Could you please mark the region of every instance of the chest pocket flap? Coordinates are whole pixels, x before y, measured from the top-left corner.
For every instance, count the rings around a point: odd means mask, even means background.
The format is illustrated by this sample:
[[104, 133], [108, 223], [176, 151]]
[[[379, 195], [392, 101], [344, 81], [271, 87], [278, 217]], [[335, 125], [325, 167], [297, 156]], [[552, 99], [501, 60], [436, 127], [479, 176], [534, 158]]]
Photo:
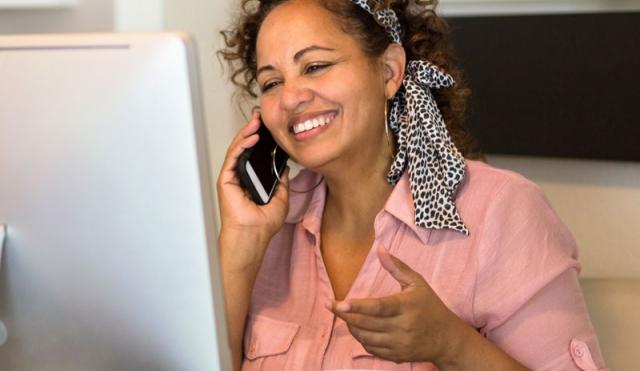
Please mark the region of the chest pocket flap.
[[279, 355], [287, 352], [291, 346], [292, 342], [300, 327], [300, 325], [296, 323], [278, 320], [263, 316], [257, 315], [251, 315], [247, 325], [247, 330], [244, 340], [245, 354], [247, 359], [254, 360], [262, 357]]

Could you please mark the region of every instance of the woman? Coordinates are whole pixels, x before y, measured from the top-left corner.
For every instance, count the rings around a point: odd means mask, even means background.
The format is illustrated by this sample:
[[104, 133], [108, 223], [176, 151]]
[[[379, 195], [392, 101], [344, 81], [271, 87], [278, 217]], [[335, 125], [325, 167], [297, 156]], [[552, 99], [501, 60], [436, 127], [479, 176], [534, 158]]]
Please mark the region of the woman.
[[[259, 89], [260, 110], [236, 136], [230, 146], [217, 183], [222, 221], [220, 244], [232, 350], [236, 368], [270, 370], [370, 369], [383, 370], [513, 370], [522, 369], [593, 370], [603, 367], [597, 343], [577, 281], [578, 266], [574, 242], [537, 187], [521, 177], [462, 157], [470, 154], [469, 141], [460, 123], [466, 92], [453, 81], [443, 21], [424, 6], [403, 1], [327, 0], [277, 0], [256, 2], [245, 0], [237, 28], [225, 33], [228, 48], [222, 53], [237, 68], [233, 78], [250, 93], [254, 83]], [[280, 146], [305, 169], [290, 183], [286, 172], [272, 202], [264, 206], [255, 205], [241, 188], [233, 168], [241, 152], [258, 142], [259, 115]]]

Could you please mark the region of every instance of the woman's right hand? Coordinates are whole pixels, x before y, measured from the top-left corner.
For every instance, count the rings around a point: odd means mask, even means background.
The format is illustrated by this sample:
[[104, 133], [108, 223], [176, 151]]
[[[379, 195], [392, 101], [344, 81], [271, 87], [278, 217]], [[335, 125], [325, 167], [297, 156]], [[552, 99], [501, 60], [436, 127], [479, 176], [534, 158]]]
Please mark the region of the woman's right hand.
[[[244, 150], [255, 145], [259, 139], [256, 133], [260, 125], [259, 113], [255, 112], [252, 118], [245, 127], [240, 130], [231, 143], [227, 151], [217, 183], [217, 189], [221, 219], [221, 238], [225, 236], [235, 241], [238, 237], [243, 241], [251, 241], [251, 245], [259, 244], [263, 246], [246, 246], [250, 249], [264, 249], [273, 235], [279, 231], [283, 224], [288, 211], [288, 168], [284, 173], [271, 201], [265, 205], [257, 205], [250, 196], [241, 186], [235, 168], [238, 159]], [[245, 256], [250, 259], [254, 254], [237, 254], [238, 258]], [[233, 243], [235, 249], [240, 247], [243, 243]], [[262, 251], [252, 251], [259, 252], [258, 256], [262, 257]]]
[[217, 189], [221, 220], [221, 228], [219, 243], [229, 335], [235, 369], [240, 370], [242, 361], [242, 346], [245, 324], [249, 309], [252, 289], [267, 246], [272, 237], [279, 231], [283, 224], [288, 211], [288, 168], [283, 174], [274, 196], [267, 205], [257, 205], [240, 185], [235, 169], [238, 159], [244, 150], [255, 145], [259, 139], [256, 133], [260, 125], [258, 113], [254, 113], [252, 119], [234, 138], [227, 151], [217, 183]]

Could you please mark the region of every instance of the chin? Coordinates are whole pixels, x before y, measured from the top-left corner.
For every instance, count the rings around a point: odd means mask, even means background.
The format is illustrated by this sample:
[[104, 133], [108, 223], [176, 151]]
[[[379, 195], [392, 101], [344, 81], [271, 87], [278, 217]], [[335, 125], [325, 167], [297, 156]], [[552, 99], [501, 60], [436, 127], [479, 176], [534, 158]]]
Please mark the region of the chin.
[[313, 171], [321, 173], [323, 168], [325, 168], [329, 163], [333, 162], [332, 159], [325, 155], [319, 156], [316, 154], [310, 154], [306, 155], [302, 154], [302, 155], [292, 157], [296, 163], [305, 168]]

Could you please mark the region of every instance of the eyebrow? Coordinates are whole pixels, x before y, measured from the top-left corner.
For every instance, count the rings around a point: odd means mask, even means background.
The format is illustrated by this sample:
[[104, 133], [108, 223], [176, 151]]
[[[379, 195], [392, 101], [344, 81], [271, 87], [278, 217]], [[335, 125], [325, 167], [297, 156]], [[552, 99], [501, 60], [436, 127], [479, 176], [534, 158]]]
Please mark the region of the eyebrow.
[[[309, 52], [316, 51], [336, 51], [332, 48], [318, 46], [316, 45], [311, 45], [313, 46], [306, 47], [295, 53], [293, 58], [294, 62], [298, 62], [301, 57], [305, 54]], [[256, 73], [256, 77], [263, 72], [270, 71], [274, 70], [274, 67], [270, 65], [259, 67]]]

